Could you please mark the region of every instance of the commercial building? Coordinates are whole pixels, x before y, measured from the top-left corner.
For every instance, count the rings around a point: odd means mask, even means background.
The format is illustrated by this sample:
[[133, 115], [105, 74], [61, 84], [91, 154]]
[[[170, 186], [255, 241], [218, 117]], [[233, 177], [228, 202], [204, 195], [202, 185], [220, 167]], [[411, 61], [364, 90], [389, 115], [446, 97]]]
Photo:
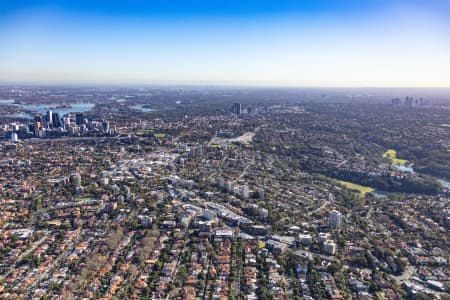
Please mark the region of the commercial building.
[[242, 107], [240, 103], [233, 103], [232, 110], [233, 114], [236, 115], [240, 115], [242, 112]]
[[80, 125], [84, 124], [84, 118], [83, 113], [76, 113], [76, 119], [75, 117], [76, 125]]
[[17, 133], [13, 132], [11, 135], [11, 141], [14, 143], [18, 142], [19, 138], [18, 140], [18, 136]]

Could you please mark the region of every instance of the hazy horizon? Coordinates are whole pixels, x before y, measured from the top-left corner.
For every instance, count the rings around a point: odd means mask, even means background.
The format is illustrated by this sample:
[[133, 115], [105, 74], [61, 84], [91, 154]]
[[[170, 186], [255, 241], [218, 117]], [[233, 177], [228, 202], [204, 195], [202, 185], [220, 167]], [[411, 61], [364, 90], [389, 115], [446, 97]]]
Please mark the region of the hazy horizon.
[[106, 4], [96, 1], [79, 1], [75, 3], [49, 0], [0, 3], [0, 82], [7, 84], [58, 84], [193, 85], [293, 87], [322, 87], [367, 88], [376, 87], [409, 88], [413, 87], [434, 88], [450, 88], [450, 4], [440, 0], [430, 1], [346, 1], [329, 0], [311, 1], [240, 1], [223, 2], [173, 1], [169, 3], [162, 1], [133, 1], [126, 3], [111, 0]]
[[450, 90], [450, 86], [390, 86], [340, 85], [308, 85], [281, 83], [253, 82], [249, 81], [180, 81], [175, 80], [163, 81], [124, 81], [80, 80], [60, 81], [56, 80], [42, 81], [4, 81], [0, 80], [0, 87], [16, 87], [57, 88], [63, 87], [76, 88], [129, 88], [133, 89], [144, 88], [194, 88], [241, 89], [287, 89], [300, 90], [304, 89], [319, 90], [323, 89], [336, 90], [354, 89], [355, 90], [430, 90], [443, 91]]

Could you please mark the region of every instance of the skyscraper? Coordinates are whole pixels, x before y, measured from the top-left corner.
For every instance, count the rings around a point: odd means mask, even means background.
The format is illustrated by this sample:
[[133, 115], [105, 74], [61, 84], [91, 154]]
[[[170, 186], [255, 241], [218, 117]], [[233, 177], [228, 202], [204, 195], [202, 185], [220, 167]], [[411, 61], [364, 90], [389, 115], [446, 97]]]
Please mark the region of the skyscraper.
[[77, 125], [81, 125], [85, 122], [84, 121], [83, 113], [76, 113], [76, 123]]
[[51, 110], [48, 110], [47, 113], [47, 127], [52, 127], [53, 125], [53, 114]]
[[54, 128], [58, 128], [62, 126], [61, 121], [61, 120], [58, 113], [54, 113], [52, 117], [53, 118], [52, 123]]
[[240, 103], [233, 103], [232, 110], [233, 114], [238, 115], [242, 114], [241, 113], [242, 107]]
[[17, 133], [13, 132], [11, 135], [11, 141], [14, 143], [18, 142], [18, 137]]
[[34, 133], [36, 137], [39, 136], [39, 131], [41, 130], [42, 126], [42, 119], [40, 115], [36, 115], [34, 121]]
[[63, 123], [64, 127], [69, 127], [70, 125], [70, 116], [68, 115], [65, 116], [67, 117], [63, 117]]

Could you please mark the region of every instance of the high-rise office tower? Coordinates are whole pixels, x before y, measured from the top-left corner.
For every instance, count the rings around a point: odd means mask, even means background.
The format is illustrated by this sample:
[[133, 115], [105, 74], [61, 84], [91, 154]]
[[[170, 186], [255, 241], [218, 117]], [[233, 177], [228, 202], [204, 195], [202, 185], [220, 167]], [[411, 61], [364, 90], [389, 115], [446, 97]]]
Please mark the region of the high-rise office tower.
[[16, 132], [13, 132], [11, 135], [11, 141], [14, 143], [18, 142], [18, 136]]
[[34, 133], [36, 137], [39, 136], [39, 133], [42, 128], [42, 119], [40, 115], [36, 115], [34, 119]]
[[56, 128], [62, 127], [61, 120], [58, 113], [53, 113], [52, 120], [53, 127]]
[[233, 103], [232, 110], [233, 114], [238, 115], [240, 115], [242, 111], [242, 107], [240, 103]]
[[76, 123], [77, 125], [81, 125], [85, 122], [84, 121], [83, 113], [76, 113]]
[[63, 117], [63, 123], [64, 127], [69, 127], [70, 125], [70, 116], [68, 115], [65, 117]]
[[48, 110], [47, 113], [47, 127], [52, 127], [53, 125], [53, 114], [51, 110]]

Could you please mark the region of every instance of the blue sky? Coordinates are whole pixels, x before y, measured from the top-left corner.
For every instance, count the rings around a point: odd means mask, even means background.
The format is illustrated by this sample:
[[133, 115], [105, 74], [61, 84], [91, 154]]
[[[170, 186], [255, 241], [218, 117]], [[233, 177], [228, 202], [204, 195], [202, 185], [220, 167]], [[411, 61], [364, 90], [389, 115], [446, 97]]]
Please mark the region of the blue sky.
[[7, 82], [178, 83], [311, 86], [450, 86], [450, 3], [444, 0], [387, 0], [365, 1], [336, 0], [220, 1], [168, 1], [34, 1], [0, 1], [0, 81]]

